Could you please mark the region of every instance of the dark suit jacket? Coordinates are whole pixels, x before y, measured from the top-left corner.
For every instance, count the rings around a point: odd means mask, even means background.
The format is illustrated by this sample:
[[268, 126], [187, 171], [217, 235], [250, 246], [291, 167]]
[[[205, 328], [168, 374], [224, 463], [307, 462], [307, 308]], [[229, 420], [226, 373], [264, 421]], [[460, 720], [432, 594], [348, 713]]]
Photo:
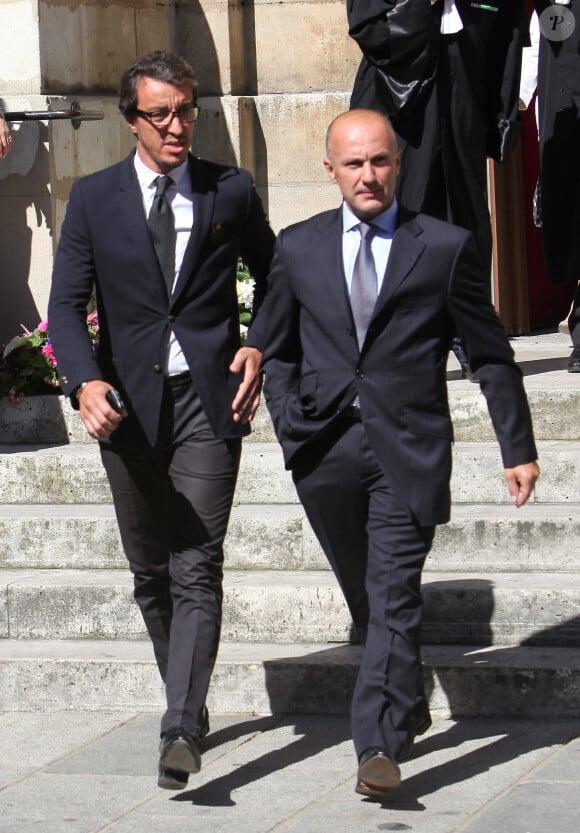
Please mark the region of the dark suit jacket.
[[[141, 435], [152, 445], [157, 436], [164, 381], [164, 369], [170, 329], [174, 331], [187, 360], [195, 386], [214, 432], [220, 437], [235, 437], [248, 433], [249, 427], [232, 422], [231, 404], [241, 379], [227, 370], [240, 343], [235, 275], [238, 255], [243, 257], [256, 281], [255, 304], [258, 308], [265, 295], [274, 239], [248, 172], [189, 157], [194, 197], [194, 225], [173, 296], [169, 300], [147, 226], [132, 153], [125, 161], [75, 182], [72, 189], [55, 261], [48, 318], [63, 391], [69, 395], [84, 379], [103, 378], [120, 389], [130, 413], [112, 437], [113, 442], [133, 441]], [[97, 356], [92, 351], [85, 325], [86, 305], [95, 286], [100, 326], [100, 342]], [[263, 347], [263, 328], [258, 316], [248, 335], [247, 345]]]
[[[390, 116], [397, 134], [416, 147], [421, 143], [423, 119], [434, 81], [438, 76], [449, 71], [442, 45], [449, 40], [440, 35], [442, 1], [432, 6], [429, 0], [347, 0], [348, 31], [364, 53], [354, 85], [350, 107], [378, 109]], [[497, 7], [497, 11], [477, 7], [471, 0], [455, 0], [465, 28], [453, 38], [458, 44], [465, 73], [462, 100], [451, 102], [451, 106], [461, 107], [472, 134], [480, 140], [486, 154], [502, 162], [507, 158], [517, 135], [519, 81], [521, 65], [521, 49], [529, 40], [525, 0], [500, 0], [482, 5]]]
[[421, 214], [401, 222], [393, 239], [387, 270], [363, 348], [359, 355], [342, 262], [342, 212], [335, 209], [289, 228], [279, 234], [270, 278], [268, 340], [264, 355], [266, 399], [288, 468], [307, 453], [315, 466], [317, 442], [332, 428], [341, 412], [358, 394], [364, 426], [372, 447], [386, 475], [415, 518], [426, 526], [449, 520], [452, 429], [446, 391], [446, 364], [452, 336], [457, 332], [463, 338], [473, 370], [479, 374], [506, 468], [537, 459], [529, 411], [521, 376], [501, 323], [487, 299], [469, 232]]

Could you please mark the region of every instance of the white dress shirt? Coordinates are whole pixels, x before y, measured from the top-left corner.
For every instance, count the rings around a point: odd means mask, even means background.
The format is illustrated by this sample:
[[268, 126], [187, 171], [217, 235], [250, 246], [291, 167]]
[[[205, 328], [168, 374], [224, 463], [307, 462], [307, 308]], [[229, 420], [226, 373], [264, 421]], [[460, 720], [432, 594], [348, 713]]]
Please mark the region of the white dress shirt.
[[454, 34], [463, 29], [463, 25], [461, 17], [454, 0], [444, 0], [444, 7], [441, 20], [441, 28], [440, 30], [442, 34]]
[[[395, 199], [390, 207], [381, 214], [374, 218], [370, 222], [376, 230], [371, 240], [371, 247], [377, 275], [377, 293], [380, 292], [385, 274], [393, 236], [396, 226], [398, 207]], [[361, 221], [354, 215], [346, 203], [343, 203], [343, 225], [342, 246], [344, 270], [349, 294], [350, 294], [354, 264], [360, 246], [361, 238], [358, 228]]]
[[[182, 265], [184, 255], [190, 236], [194, 220], [192, 189], [187, 160], [168, 174], [174, 182], [166, 191], [166, 197], [173, 213], [176, 232], [176, 241], [174, 287]], [[156, 188], [155, 182], [159, 175], [145, 165], [136, 152], [134, 159], [134, 164], [142, 195], [145, 214], [148, 218], [154, 197]], [[180, 346], [173, 332], [171, 331], [166, 359], [166, 374], [171, 375], [183, 372], [188, 370], [188, 366]]]

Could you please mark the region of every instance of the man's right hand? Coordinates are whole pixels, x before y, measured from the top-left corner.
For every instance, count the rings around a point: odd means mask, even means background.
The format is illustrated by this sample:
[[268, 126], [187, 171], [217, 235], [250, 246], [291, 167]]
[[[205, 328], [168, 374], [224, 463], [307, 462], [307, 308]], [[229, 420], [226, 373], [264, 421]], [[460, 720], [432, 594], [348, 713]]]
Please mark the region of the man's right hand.
[[123, 410], [120, 414], [113, 409], [106, 399], [106, 394], [113, 387], [108, 383], [101, 380], [91, 380], [86, 383], [78, 397], [79, 410], [81, 418], [90, 436], [99, 440], [107, 440], [127, 415], [127, 411]]

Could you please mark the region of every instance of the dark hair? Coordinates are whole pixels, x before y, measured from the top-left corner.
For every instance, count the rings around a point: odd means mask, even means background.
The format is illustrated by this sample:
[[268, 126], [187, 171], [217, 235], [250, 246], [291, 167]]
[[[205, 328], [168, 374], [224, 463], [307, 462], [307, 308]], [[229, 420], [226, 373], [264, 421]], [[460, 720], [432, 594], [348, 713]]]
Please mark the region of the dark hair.
[[162, 51], [154, 51], [135, 60], [125, 71], [121, 79], [119, 95], [119, 110], [125, 115], [129, 115], [137, 110], [137, 87], [140, 77], [147, 77], [175, 85], [191, 85], [194, 105], [197, 101], [197, 80], [191, 66], [186, 60], [175, 54]]

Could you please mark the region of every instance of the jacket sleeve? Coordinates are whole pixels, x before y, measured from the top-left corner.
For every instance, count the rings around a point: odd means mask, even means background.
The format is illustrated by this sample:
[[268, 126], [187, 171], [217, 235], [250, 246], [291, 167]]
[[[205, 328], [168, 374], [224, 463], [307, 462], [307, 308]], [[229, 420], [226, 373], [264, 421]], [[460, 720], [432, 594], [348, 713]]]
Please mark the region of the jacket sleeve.
[[449, 286], [448, 305], [455, 330], [464, 342], [471, 368], [478, 375], [501, 452], [504, 467], [511, 467], [537, 460], [537, 454], [530, 411], [521, 372], [514, 360], [514, 355], [503, 326], [491, 304], [487, 299], [478, 260], [471, 235], [467, 235], [456, 256]]
[[378, 94], [388, 115], [393, 117], [430, 88], [436, 74], [440, 16], [432, 8], [428, 0], [347, 0], [347, 13], [350, 35], [358, 44], [363, 54], [363, 59], [354, 87], [351, 106], [367, 106], [368, 94], [365, 89], [368, 85], [369, 63], [375, 69], [378, 88]]
[[296, 392], [300, 371], [302, 357], [299, 326], [299, 304], [292, 291], [288, 274], [284, 261], [284, 231], [278, 235], [269, 281], [269, 289], [264, 310], [267, 314], [266, 343], [264, 353], [263, 368], [265, 372], [264, 395], [278, 439], [282, 437], [282, 430], [288, 398]]
[[80, 183], [73, 184], [68, 204], [55, 259], [48, 308], [48, 324], [50, 337], [56, 357], [60, 382], [63, 392], [69, 396], [82, 381], [103, 378], [97, 363], [96, 356], [88, 333], [86, 321], [88, 304], [94, 287], [95, 274], [92, 243], [84, 206], [84, 197]]
[[347, 16], [349, 27], [349, 34], [356, 42], [364, 54], [377, 60], [388, 60], [391, 53], [390, 27], [387, 15], [397, 4], [397, 0], [347, 0]]
[[266, 314], [261, 312], [268, 289], [268, 279], [275, 243], [275, 236], [267, 220], [262, 203], [253, 184], [250, 184], [247, 208], [247, 218], [242, 243], [242, 258], [247, 266], [254, 281], [254, 293], [252, 307], [252, 321], [247, 334], [246, 345], [263, 350], [265, 336]]

